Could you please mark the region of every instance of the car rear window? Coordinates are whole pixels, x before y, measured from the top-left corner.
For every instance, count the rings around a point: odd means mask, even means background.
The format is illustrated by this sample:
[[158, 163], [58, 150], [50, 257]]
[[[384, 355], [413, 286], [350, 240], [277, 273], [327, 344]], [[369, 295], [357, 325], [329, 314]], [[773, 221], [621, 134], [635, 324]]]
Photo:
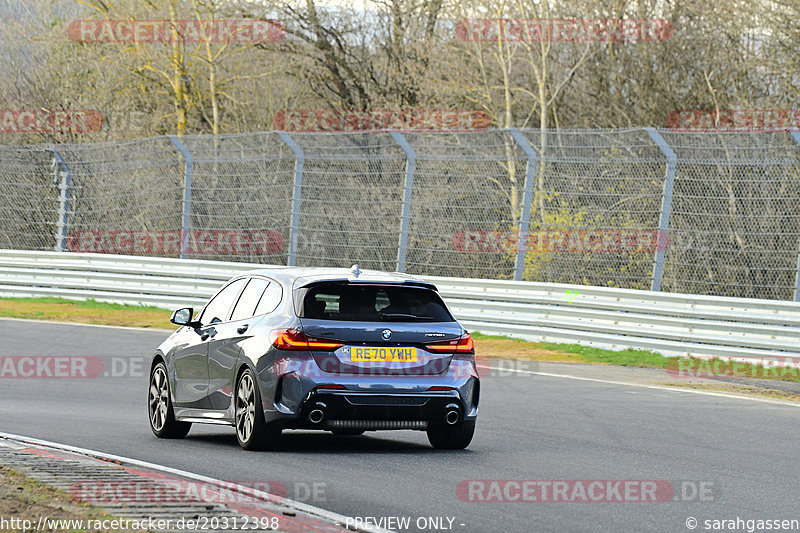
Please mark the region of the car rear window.
[[303, 318], [324, 320], [353, 321], [417, 322], [450, 322], [454, 320], [437, 293], [431, 289], [403, 286], [368, 285], [344, 283], [326, 283], [299, 290], [297, 315]]

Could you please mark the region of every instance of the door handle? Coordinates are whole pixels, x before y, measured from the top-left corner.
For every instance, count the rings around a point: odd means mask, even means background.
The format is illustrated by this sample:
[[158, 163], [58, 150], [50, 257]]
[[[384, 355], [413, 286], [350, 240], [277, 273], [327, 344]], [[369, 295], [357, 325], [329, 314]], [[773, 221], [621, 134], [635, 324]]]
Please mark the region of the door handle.
[[249, 325], [245, 324], [245, 325], [239, 327], [237, 330], [238, 333], [241, 334], [245, 333], [247, 330]]
[[204, 341], [208, 340], [209, 338], [213, 338], [216, 334], [216, 330], [213, 328], [210, 329], [205, 331], [201, 334], [201, 340]]

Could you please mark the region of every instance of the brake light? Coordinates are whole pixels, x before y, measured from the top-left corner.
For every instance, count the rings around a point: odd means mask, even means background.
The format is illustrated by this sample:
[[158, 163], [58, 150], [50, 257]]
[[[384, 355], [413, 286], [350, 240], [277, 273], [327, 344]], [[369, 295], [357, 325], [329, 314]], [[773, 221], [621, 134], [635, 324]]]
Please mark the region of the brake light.
[[313, 337], [309, 337], [301, 331], [289, 329], [277, 330], [272, 332], [272, 344], [275, 348], [283, 350], [310, 350], [331, 351], [343, 346], [343, 344], [332, 340]]
[[451, 391], [455, 390], [455, 388], [446, 386], [432, 386], [427, 389], [427, 391], [432, 392], [440, 392]]
[[459, 355], [474, 355], [474, 342], [469, 334], [465, 334], [458, 339], [442, 343], [425, 345], [427, 350], [435, 353], [453, 353]]

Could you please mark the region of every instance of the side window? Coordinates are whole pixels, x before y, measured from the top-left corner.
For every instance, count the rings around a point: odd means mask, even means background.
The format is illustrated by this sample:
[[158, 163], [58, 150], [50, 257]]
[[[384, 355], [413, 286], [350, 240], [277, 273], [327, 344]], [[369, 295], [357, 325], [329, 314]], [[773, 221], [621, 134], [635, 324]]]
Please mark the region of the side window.
[[282, 291], [280, 285], [271, 282], [264, 292], [254, 314], [259, 315], [270, 313], [276, 309], [281, 301]]
[[231, 320], [237, 320], [247, 318], [253, 316], [257, 305], [269, 283], [268, 281], [260, 278], [251, 278], [234, 308], [231, 318]]
[[201, 323], [205, 325], [226, 321], [231, 307], [247, 280], [246, 277], [233, 282], [227, 286], [210, 301], [206, 306], [200, 319]]

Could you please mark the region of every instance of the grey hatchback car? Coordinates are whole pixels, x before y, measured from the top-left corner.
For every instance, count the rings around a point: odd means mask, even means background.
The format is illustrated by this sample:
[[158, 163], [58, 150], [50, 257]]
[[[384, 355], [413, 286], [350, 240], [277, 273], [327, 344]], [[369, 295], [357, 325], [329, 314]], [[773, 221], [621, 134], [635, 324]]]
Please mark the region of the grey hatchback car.
[[175, 310], [170, 321], [181, 327], [158, 347], [151, 365], [147, 410], [153, 434], [162, 438], [184, 438], [194, 422], [234, 426], [239, 444], [246, 449], [270, 449], [276, 445], [283, 429], [313, 429], [330, 431], [338, 435], [359, 435], [367, 431], [408, 429], [425, 431], [432, 446], [443, 449], [464, 449], [472, 440], [477, 415], [480, 391], [473, 341], [467, 331], [456, 321], [432, 284], [407, 275], [364, 270], [355, 265], [350, 270], [282, 267], [247, 272], [228, 281], [196, 315], [191, 307]]

